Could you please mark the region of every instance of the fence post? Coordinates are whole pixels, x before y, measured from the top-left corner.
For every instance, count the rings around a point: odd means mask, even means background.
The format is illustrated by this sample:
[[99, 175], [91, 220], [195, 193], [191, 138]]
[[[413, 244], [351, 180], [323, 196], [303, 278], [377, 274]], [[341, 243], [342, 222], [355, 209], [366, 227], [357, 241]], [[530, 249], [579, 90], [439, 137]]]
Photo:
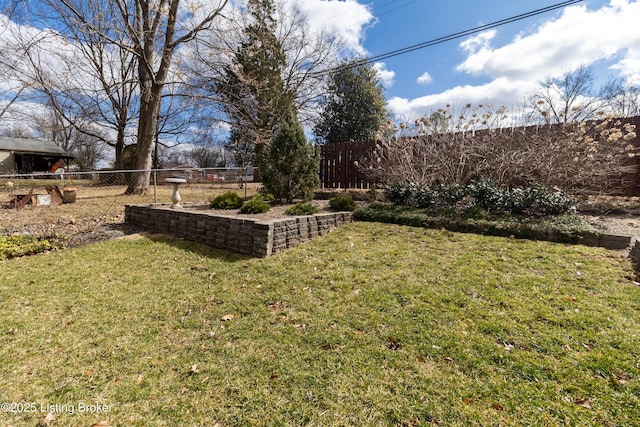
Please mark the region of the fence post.
[[156, 204], [158, 203], [157, 198], [157, 169], [153, 169], [153, 179], [154, 197], [154, 203]]

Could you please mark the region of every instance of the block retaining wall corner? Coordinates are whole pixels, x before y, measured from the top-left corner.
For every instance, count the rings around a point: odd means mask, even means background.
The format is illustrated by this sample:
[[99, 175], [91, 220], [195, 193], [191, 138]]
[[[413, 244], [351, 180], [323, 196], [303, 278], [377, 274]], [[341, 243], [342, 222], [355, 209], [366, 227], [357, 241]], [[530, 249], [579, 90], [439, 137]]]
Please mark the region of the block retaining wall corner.
[[597, 234], [587, 234], [583, 236], [579, 243], [588, 246], [602, 247], [606, 249], [615, 250], [621, 250], [628, 249], [631, 247], [633, 240], [632, 236], [622, 235], [618, 235], [603, 233]]
[[180, 238], [206, 244], [210, 246], [256, 257], [266, 257], [293, 247], [347, 223], [352, 221], [350, 212], [342, 212], [269, 220], [255, 220], [214, 215], [206, 210], [172, 209], [166, 204], [153, 204], [151, 205], [126, 205], [125, 210], [125, 224], [147, 231], [158, 233], [170, 234]]

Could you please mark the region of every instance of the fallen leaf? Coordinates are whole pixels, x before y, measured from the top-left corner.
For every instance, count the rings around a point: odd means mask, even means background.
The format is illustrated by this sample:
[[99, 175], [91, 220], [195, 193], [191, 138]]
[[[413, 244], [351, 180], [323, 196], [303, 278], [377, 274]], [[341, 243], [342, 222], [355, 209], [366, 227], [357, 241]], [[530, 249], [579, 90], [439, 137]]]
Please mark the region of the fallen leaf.
[[503, 411], [504, 409], [504, 407], [499, 403], [493, 403], [491, 406], [492, 409], [499, 411]]
[[584, 399], [579, 399], [573, 402], [577, 405], [580, 406], [581, 406], [588, 409], [591, 409], [593, 401], [591, 399], [587, 398], [582, 398]]
[[43, 420], [43, 424], [44, 424], [47, 426], [51, 426], [51, 424], [55, 419], [56, 418], [54, 413], [53, 412], [49, 412]]
[[191, 374], [197, 374], [201, 372], [198, 369], [196, 364], [195, 364], [191, 366], [190, 371]]
[[393, 336], [389, 336], [388, 339], [387, 347], [392, 350], [398, 350], [402, 348], [402, 347], [399, 343]]
[[452, 358], [447, 356], [447, 357], [444, 358], [444, 360], [451, 363], [455, 363], [455, 360]]
[[323, 350], [332, 350], [336, 348], [337, 347], [333, 344], [327, 343], [328, 344], [323, 344], [320, 348]]
[[135, 383], [139, 385], [143, 381], [144, 377], [143, 374], [139, 374], [136, 379], [135, 382]]
[[229, 321], [233, 319], [234, 319], [235, 316], [232, 314], [229, 314], [222, 316], [221, 320], [227, 322], [225, 321]]
[[307, 325], [303, 323], [301, 324], [294, 324], [293, 327], [299, 329], [305, 330], [307, 329]]
[[110, 421], [108, 420], [104, 420], [97, 423], [91, 425], [91, 427], [109, 427], [112, 425]]

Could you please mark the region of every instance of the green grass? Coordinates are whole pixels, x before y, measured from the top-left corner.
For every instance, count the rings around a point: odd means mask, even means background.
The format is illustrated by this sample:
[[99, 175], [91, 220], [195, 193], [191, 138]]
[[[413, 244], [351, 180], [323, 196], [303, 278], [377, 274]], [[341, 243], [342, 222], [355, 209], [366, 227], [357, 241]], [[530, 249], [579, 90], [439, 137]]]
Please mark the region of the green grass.
[[[182, 425], [263, 426], [530, 425], [640, 425], [640, 288], [633, 283], [631, 265], [622, 255], [597, 248], [499, 238], [372, 223], [353, 223], [290, 251], [265, 259], [252, 259], [165, 237], [118, 240], [0, 263], [0, 395], [1, 401], [76, 405], [80, 402], [110, 405], [108, 414], [58, 413], [52, 425], [85, 426], [105, 420], [117, 426]], [[30, 426], [43, 421], [47, 413], [2, 413], [1, 425]]]

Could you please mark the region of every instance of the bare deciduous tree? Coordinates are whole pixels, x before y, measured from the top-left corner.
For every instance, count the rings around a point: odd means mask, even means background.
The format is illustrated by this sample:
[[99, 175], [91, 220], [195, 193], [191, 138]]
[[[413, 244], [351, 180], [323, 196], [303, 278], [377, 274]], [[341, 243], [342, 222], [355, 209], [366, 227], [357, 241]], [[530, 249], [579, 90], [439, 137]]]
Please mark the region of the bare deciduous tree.
[[[267, 126], [256, 118], [278, 115], [274, 110], [276, 106], [272, 96], [268, 96], [274, 89], [267, 79], [258, 78], [254, 71], [246, 70], [242, 67], [228, 68], [243, 41], [241, 36], [246, 29], [255, 22], [250, 14], [239, 10], [226, 21], [224, 34], [211, 40], [201, 40], [190, 54], [188, 67], [189, 77], [196, 97], [212, 101], [210, 105], [219, 105], [215, 114], [210, 114], [215, 120], [225, 122], [231, 129], [231, 150], [236, 151], [236, 164], [243, 164], [253, 158], [253, 144], [268, 144], [274, 135], [271, 125]], [[319, 98], [324, 91], [325, 83], [321, 72], [335, 64], [344, 45], [343, 41], [329, 33], [315, 33], [311, 31], [307, 17], [297, 8], [288, 9], [284, 1], [276, 1], [273, 16], [273, 33], [283, 56], [280, 72], [281, 92], [289, 94], [302, 123], [311, 123], [315, 118]], [[223, 94], [232, 92], [239, 94], [231, 100]], [[230, 70], [234, 73], [233, 85], [228, 78]], [[256, 99], [261, 99], [272, 102], [256, 102]], [[239, 124], [244, 129], [232, 129]], [[225, 91], [220, 90], [225, 85]]]
[[540, 84], [540, 88], [532, 97], [530, 101], [531, 114], [530, 122], [536, 122], [541, 119], [545, 124], [563, 123], [573, 123], [596, 118], [595, 114], [606, 105], [606, 101], [596, 94], [593, 87], [594, 76], [590, 67], [580, 66], [576, 70], [569, 72], [558, 78], [548, 78]]
[[[136, 156], [134, 167], [141, 172], [133, 173], [132, 181], [125, 192], [132, 194], [142, 194], [148, 191], [152, 155], [156, 136], [164, 86], [170, 73], [174, 52], [180, 45], [192, 41], [203, 31], [209, 29], [224, 7], [228, 0], [219, 0], [214, 3], [191, 3], [186, 0], [63, 0], [55, 1], [51, 0], [47, 3], [65, 24], [76, 29], [69, 34], [81, 35], [84, 39], [76, 41], [80, 43], [95, 40], [101, 41], [98, 45], [114, 46], [131, 56], [122, 55], [127, 65], [126, 70], [131, 71], [129, 67], [135, 65], [135, 80], [139, 93], [138, 119], [136, 137]], [[99, 88], [106, 92], [111, 89]], [[131, 84], [131, 79], [123, 79]]]
[[607, 99], [609, 108], [612, 114], [617, 117], [632, 117], [640, 115], [640, 88], [625, 82], [621, 79], [615, 79], [606, 83], [601, 92], [603, 98]]
[[2, 92], [0, 95], [0, 119], [9, 112], [14, 103], [20, 99], [27, 87], [26, 83], [21, 79], [18, 70], [18, 64], [22, 61], [23, 56], [21, 47], [13, 43], [11, 18], [16, 14], [16, 4], [9, 2], [4, 10], [0, 10], [0, 77]]

